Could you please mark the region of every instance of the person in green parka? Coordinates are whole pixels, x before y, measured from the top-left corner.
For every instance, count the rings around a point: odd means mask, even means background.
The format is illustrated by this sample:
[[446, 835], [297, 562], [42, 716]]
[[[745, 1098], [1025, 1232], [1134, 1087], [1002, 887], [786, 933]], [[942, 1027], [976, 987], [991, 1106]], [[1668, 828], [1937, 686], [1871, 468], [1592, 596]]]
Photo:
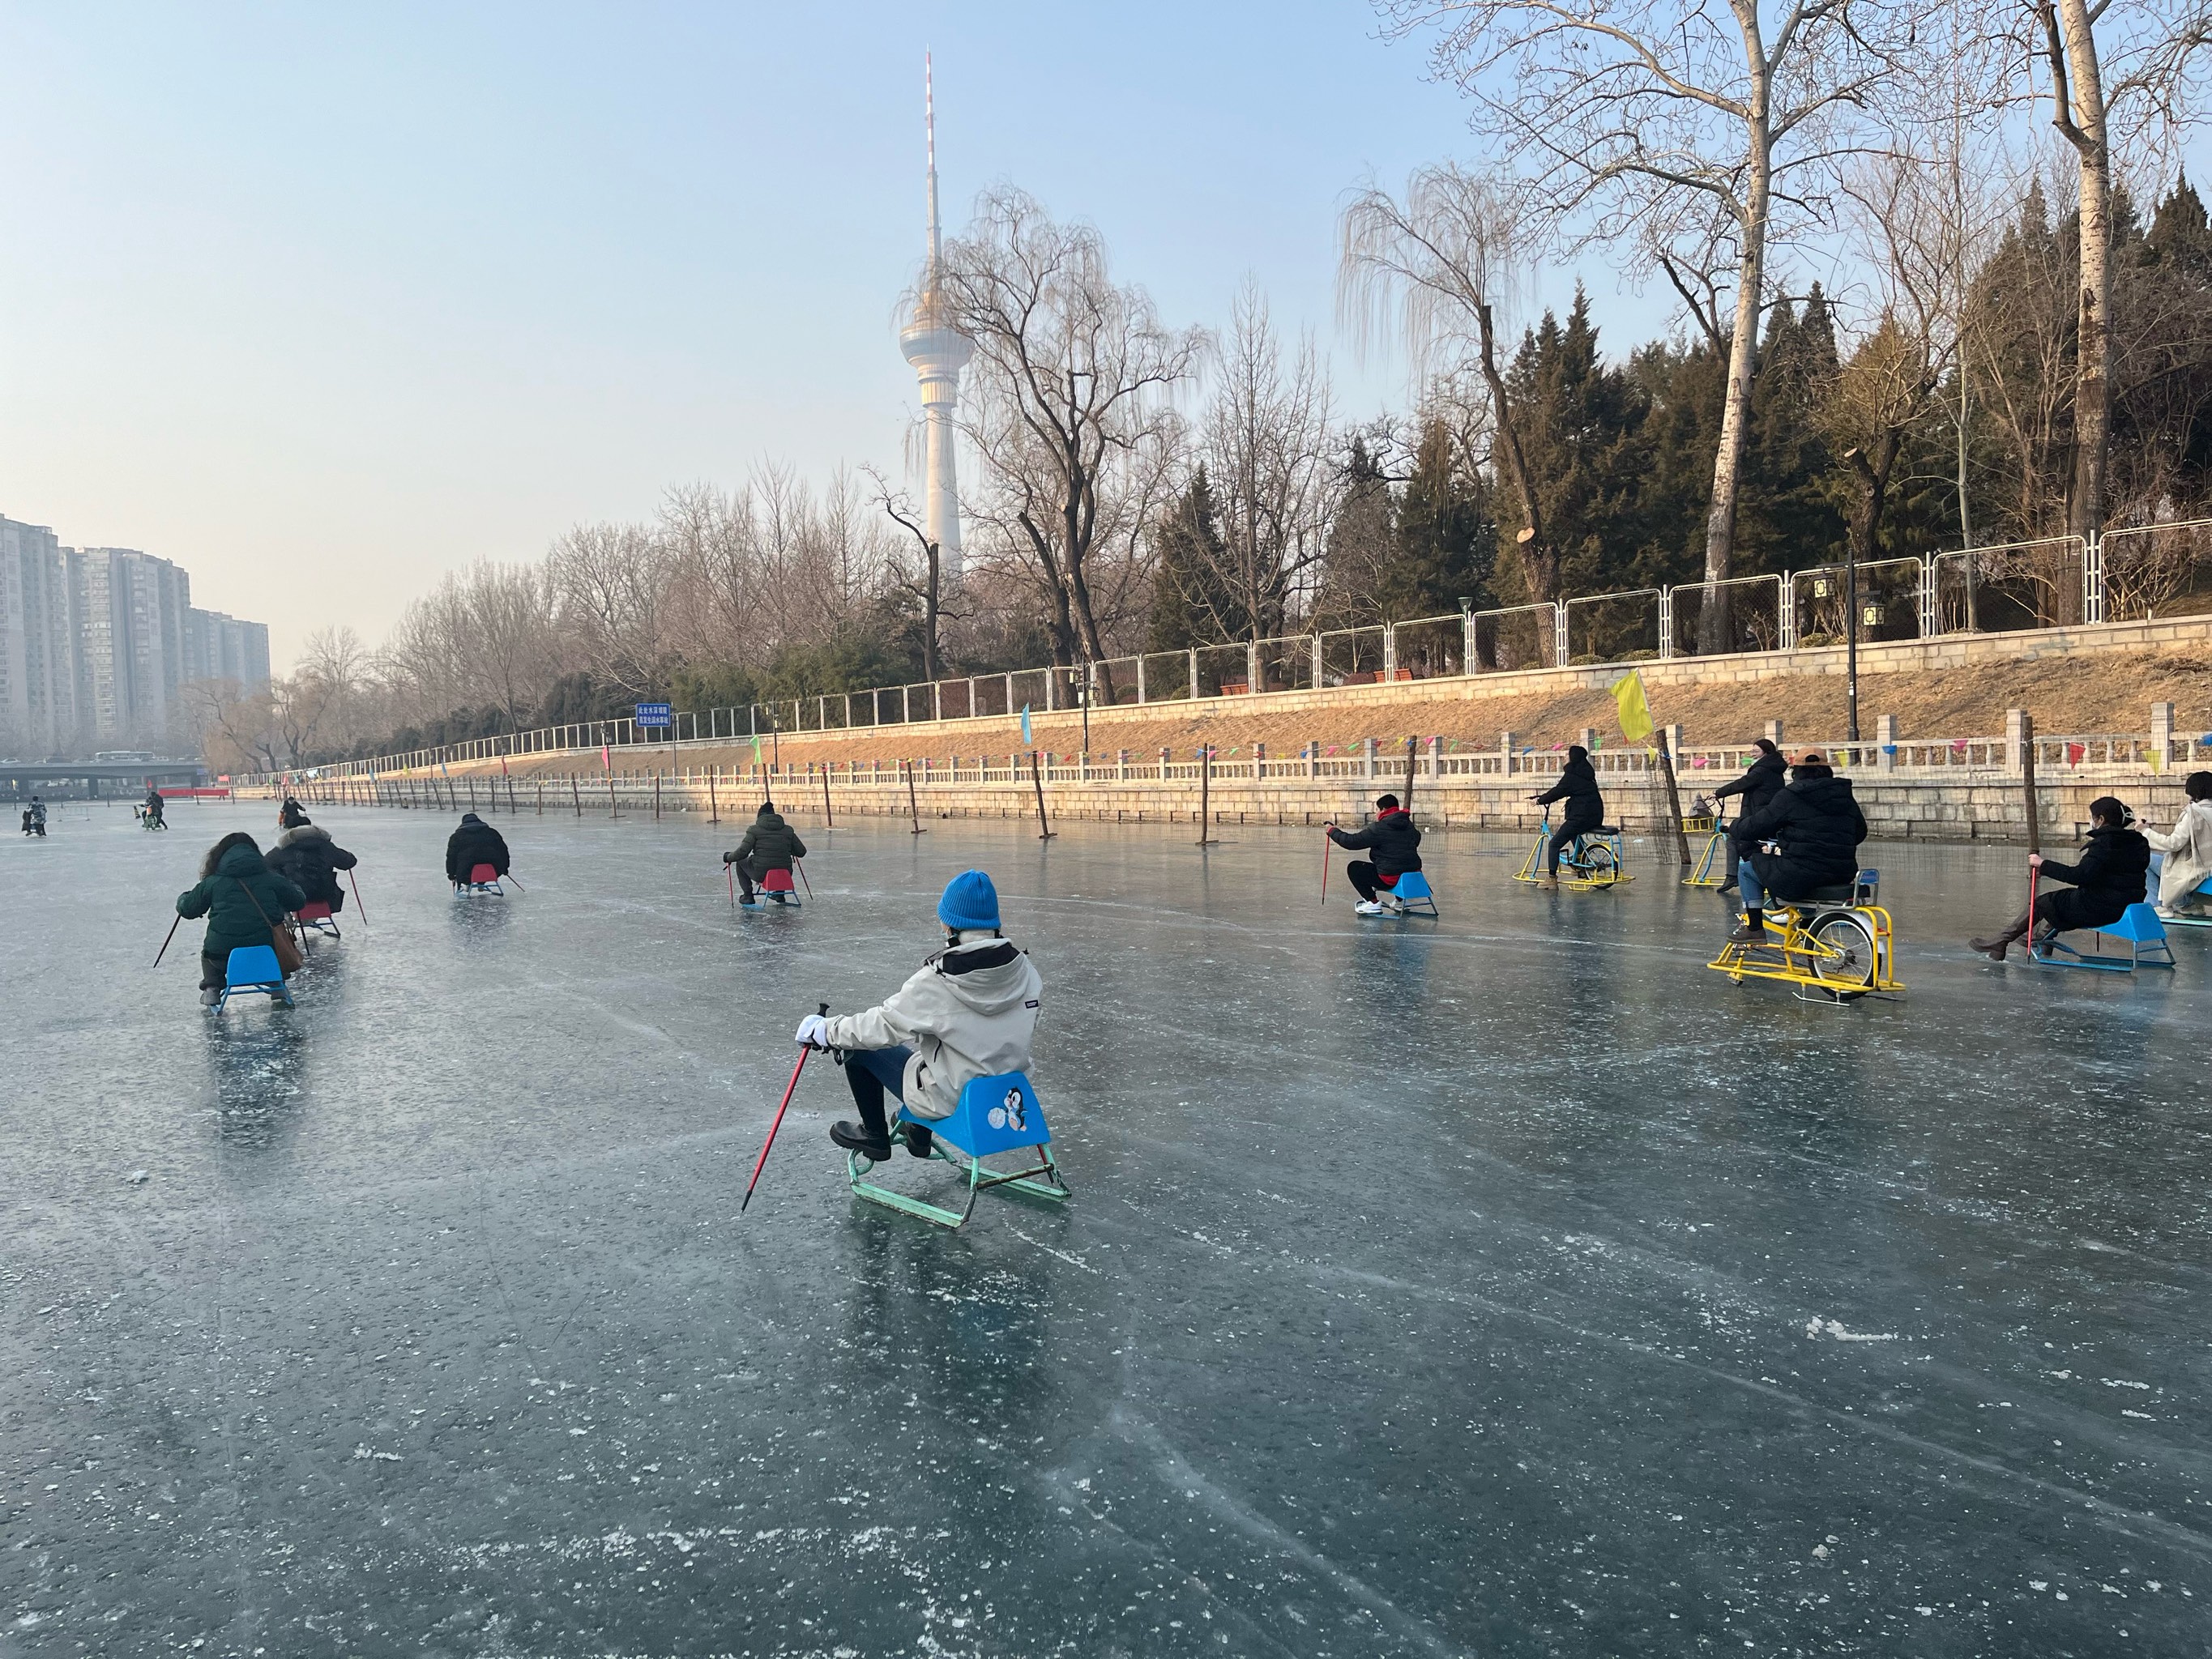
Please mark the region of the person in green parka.
[[201, 865], [202, 880], [178, 897], [175, 908], [182, 918], [210, 917], [202, 950], [201, 1002], [214, 1006], [224, 982], [230, 951], [270, 942], [270, 928], [308, 901], [299, 886], [269, 869], [253, 838], [241, 830], [225, 836], [209, 850]]

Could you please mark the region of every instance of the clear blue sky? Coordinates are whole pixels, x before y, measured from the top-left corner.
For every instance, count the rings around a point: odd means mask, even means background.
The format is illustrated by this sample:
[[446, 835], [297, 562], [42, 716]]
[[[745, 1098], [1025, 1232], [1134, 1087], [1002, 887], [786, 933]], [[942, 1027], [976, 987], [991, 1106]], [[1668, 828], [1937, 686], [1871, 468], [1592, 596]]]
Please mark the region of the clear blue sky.
[[[764, 457], [821, 477], [841, 460], [897, 468], [915, 384], [896, 351], [895, 302], [922, 248], [921, 51], [935, 49], [945, 214], [957, 228], [978, 187], [1004, 177], [1104, 230], [1123, 277], [1146, 283], [1170, 320], [1218, 325], [1248, 271], [1270, 292], [1279, 323], [1316, 330], [1354, 415], [1403, 398], [1394, 365], [1356, 368], [1333, 326], [1334, 216], [1342, 194], [1371, 171], [1393, 183], [1421, 161], [1473, 152], [1457, 96], [1425, 81], [1418, 46], [1383, 43], [1360, 2], [848, 6], [10, 3], [0, 7], [9, 94], [1, 103], [0, 514], [53, 526], [66, 544], [137, 546], [185, 565], [198, 603], [270, 622], [280, 666], [320, 623], [349, 621], [373, 642], [438, 573], [478, 557], [531, 558], [575, 520], [648, 516], [665, 485], [700, 478], [732, 484]], [[1595, 271], [1598, 315], [1616, 349], [1665, 325], [1658, 296], [1627, 297]]]

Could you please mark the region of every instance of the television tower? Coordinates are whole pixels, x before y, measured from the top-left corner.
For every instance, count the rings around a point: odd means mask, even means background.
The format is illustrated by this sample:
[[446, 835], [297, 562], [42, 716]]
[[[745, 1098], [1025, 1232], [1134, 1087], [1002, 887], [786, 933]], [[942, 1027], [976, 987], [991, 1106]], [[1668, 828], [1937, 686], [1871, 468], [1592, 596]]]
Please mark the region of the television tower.
[[972, 342], [951, 325], [939, 285], [941, 242], [934, 143], [933, 66], [925, 52], [925, 121], [927, 156], [927, 260], [921, 290], [911, 319], [900, 333], [901, 351], [917, 373], [925, 422], [925, 472], [923, 514], [925, 534], [939, 547], [940, 574], [946, 585], [957, 585], [963, 569], [954, 422], [960, 373], [973, 356]]

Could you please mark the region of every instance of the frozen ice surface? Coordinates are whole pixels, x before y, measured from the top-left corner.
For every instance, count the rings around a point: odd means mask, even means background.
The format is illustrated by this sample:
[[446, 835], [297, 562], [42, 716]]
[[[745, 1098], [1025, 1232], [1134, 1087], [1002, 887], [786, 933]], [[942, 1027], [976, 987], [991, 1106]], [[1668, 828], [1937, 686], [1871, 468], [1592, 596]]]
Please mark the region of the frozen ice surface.
[[[1908, 997], [1838, 1011], [1706, 972], [1723, 907], [1633, 846], [1634, 884], [1611, 894], [1547, 896], [1510, 883], [1517, 840], [1431, 837], [1442, 923], [1355, 923], [1340, 866], [1318, 908], [1318, 834], [1239, 828], [1200, 855], [1188, 829], [1066, 827], [1048, 844], [1018, 823], [803, 825], [816, 900], [797, 914], [732, 915], [716, 855], [734, 826], [502, 816], [527, 893], [455, 902], [441, 878], [447, 814], [319, 812], [364, 861], [342, 945], [317, 948], [295, 1012], [196, 1006], [197, 923], [149, 969], [173, 896], [217, 832], [274, 817], [263, 805], [179, 809], [164, 837], [106, 808], [0, 848], [6, 1099], [0, 1133], [0, 1655], [228, 1655], [2201, 1653], [2212, 1645], [2206, 1109], [2209, 938], [2179, 939], [2179, 971], [2129, 978], [1984, 965], [1957, 943], [2017, 902], [2017, 850], [1879, 846]], [[967, 862], [990, 868], [1048, 987], [1036, 1075], [1075, 1199], [1063, 1211], [989, 1195], [958, 1236], [852, 1200], [824, 1131], [849, 1104], [835, 1067], [812, 1062], [749, 1215], [737, 1201], [814, 1004], [849, 1011], [889, 989], [933, 945], [933, 896]], [[944, 1180], [899, 1158], [886, 1180]]]

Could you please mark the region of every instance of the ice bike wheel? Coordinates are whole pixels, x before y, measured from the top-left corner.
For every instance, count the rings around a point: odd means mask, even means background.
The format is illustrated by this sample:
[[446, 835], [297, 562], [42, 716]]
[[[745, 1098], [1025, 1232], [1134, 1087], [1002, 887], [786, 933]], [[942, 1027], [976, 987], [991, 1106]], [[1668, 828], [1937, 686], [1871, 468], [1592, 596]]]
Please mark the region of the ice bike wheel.
[[1874, 985], [1878, 967], [1875, 936], [1863, 919], [1849, 914], [1834, 914], [1819, 919], [1808, 933], [1815, 948], [1810, 954], [1810, 963], [1815, 976], [1826, 985], [1865, 992]]
[[1578, 866], [1585, 880], [1594, 883], [1605, 883], [1613, 881], [1618, 876], [1618, 866], [1611, 846], [1604, 842], [1597, 842], [1590, 845], [1584, 850], [1578, 862]]

